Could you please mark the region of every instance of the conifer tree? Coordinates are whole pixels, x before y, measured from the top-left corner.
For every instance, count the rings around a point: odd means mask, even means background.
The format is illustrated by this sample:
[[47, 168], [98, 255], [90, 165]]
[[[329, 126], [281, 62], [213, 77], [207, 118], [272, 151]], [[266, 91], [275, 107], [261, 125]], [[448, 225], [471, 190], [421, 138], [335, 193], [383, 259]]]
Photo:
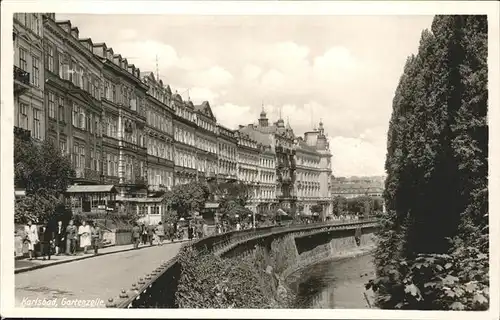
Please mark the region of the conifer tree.
[[393, 100], [393, 111], [389, 126], [386, 165], [387, 176], [384, 197], [389, 212], [381, 220], [380, 241], [374, 256], [378, 278], [368, 284], [378, 292], [378, 305], [383, 308], [424, 309], [459, 309], [481, 310], [487, 308], [488, 284], [488, 192], [487, 185], [488, 163], [487, 88], [487, 16], [456, 16], [435, 16], [430, 31], [423, 30], [417, 55], [408, 58]]

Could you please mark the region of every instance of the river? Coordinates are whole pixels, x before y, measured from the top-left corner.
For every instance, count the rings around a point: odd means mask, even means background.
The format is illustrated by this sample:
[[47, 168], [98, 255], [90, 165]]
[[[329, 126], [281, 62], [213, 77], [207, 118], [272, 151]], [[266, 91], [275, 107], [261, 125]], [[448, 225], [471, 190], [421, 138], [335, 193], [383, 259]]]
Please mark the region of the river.
[[330, 309], [341, 308], [369, 308], [367, 298], [371, 306], [373, 303], [373, 292], [365, 290], [364, 284], [374, 277], [374, 271], [373, 258], [371, 254], [365, 254], [356, 257], [328, 260], [310, 266], [289, 276], [287, 280], [288, 285], [297, 295], [297, 299], [295, 305], [298, 308], [326, 308]]

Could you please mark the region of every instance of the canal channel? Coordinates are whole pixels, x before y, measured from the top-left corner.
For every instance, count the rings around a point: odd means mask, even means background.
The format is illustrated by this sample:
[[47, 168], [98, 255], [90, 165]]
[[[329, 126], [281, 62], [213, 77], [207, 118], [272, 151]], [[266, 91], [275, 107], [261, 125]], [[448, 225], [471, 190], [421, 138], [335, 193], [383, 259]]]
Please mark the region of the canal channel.
[[296, 308], [311, 308], [318, 309], [322, 308], [335, 309], [350, 308], [348, 309], [367, 308], [373, 308], [373, 303], [374, 299], [372, 291], [365, 290], [365, 284], [374, 277], [374, 272], [373, 255], [366, 253], [355, 257], [336, 259], [332, 259], [314, 264], [294, 273], [287, 278], [287, 285], [296, 293], [297, 298], [294, 304]]

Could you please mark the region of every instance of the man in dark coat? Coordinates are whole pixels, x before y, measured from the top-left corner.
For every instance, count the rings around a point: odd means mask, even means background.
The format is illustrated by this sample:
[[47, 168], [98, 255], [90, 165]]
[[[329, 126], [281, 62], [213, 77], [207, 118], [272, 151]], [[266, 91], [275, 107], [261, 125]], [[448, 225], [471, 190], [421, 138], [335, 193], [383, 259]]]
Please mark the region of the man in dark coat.
[[155, 226], [151, 224], [150, 223], [147, 227], [147, 233], [148, 241], [151, 247], [153, 244], [153, 243], [155, 232]]
[[141, 235], [142, 243], [145, 245], [148, 241], [148, 231], [146, 226], [144, 222], [141, 225]]
[[40, 237], [41, 251], [43, 259], [44, 260], [48, 259], [49, 261], [51, 258], [51, 254], [52, 246], [54, 238], [54, 231], [50, 228], [49, 228], [47, 224], [44, 224], [44, 226], [40, 227], [39, 233]]
[[65, 249], [65, 241], [66, 229], [63, 225], [62, 221], [58, 221], [58, 223], [55, 229], [55, 243], [56, 255], [59, 255], [64, 253]]

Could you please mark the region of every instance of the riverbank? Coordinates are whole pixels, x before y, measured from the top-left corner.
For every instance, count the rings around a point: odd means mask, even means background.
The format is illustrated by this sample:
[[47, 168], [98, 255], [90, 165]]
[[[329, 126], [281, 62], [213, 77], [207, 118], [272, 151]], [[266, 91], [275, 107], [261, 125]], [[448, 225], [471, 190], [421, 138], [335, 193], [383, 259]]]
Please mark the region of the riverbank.
[[297, 296], [295, 304], [297, 308], [373, 308], [373, 303], [374, 299], [373, 292], [365, 290], [364, 284], [371, 278], [374, 277], [375, 270], [372, 259], [372, 253], [375, 247], [372, 245], [360, 248], [351, 252], [323, 259], [313, 264], [297, 270], [285, 279], [286, 286]]

